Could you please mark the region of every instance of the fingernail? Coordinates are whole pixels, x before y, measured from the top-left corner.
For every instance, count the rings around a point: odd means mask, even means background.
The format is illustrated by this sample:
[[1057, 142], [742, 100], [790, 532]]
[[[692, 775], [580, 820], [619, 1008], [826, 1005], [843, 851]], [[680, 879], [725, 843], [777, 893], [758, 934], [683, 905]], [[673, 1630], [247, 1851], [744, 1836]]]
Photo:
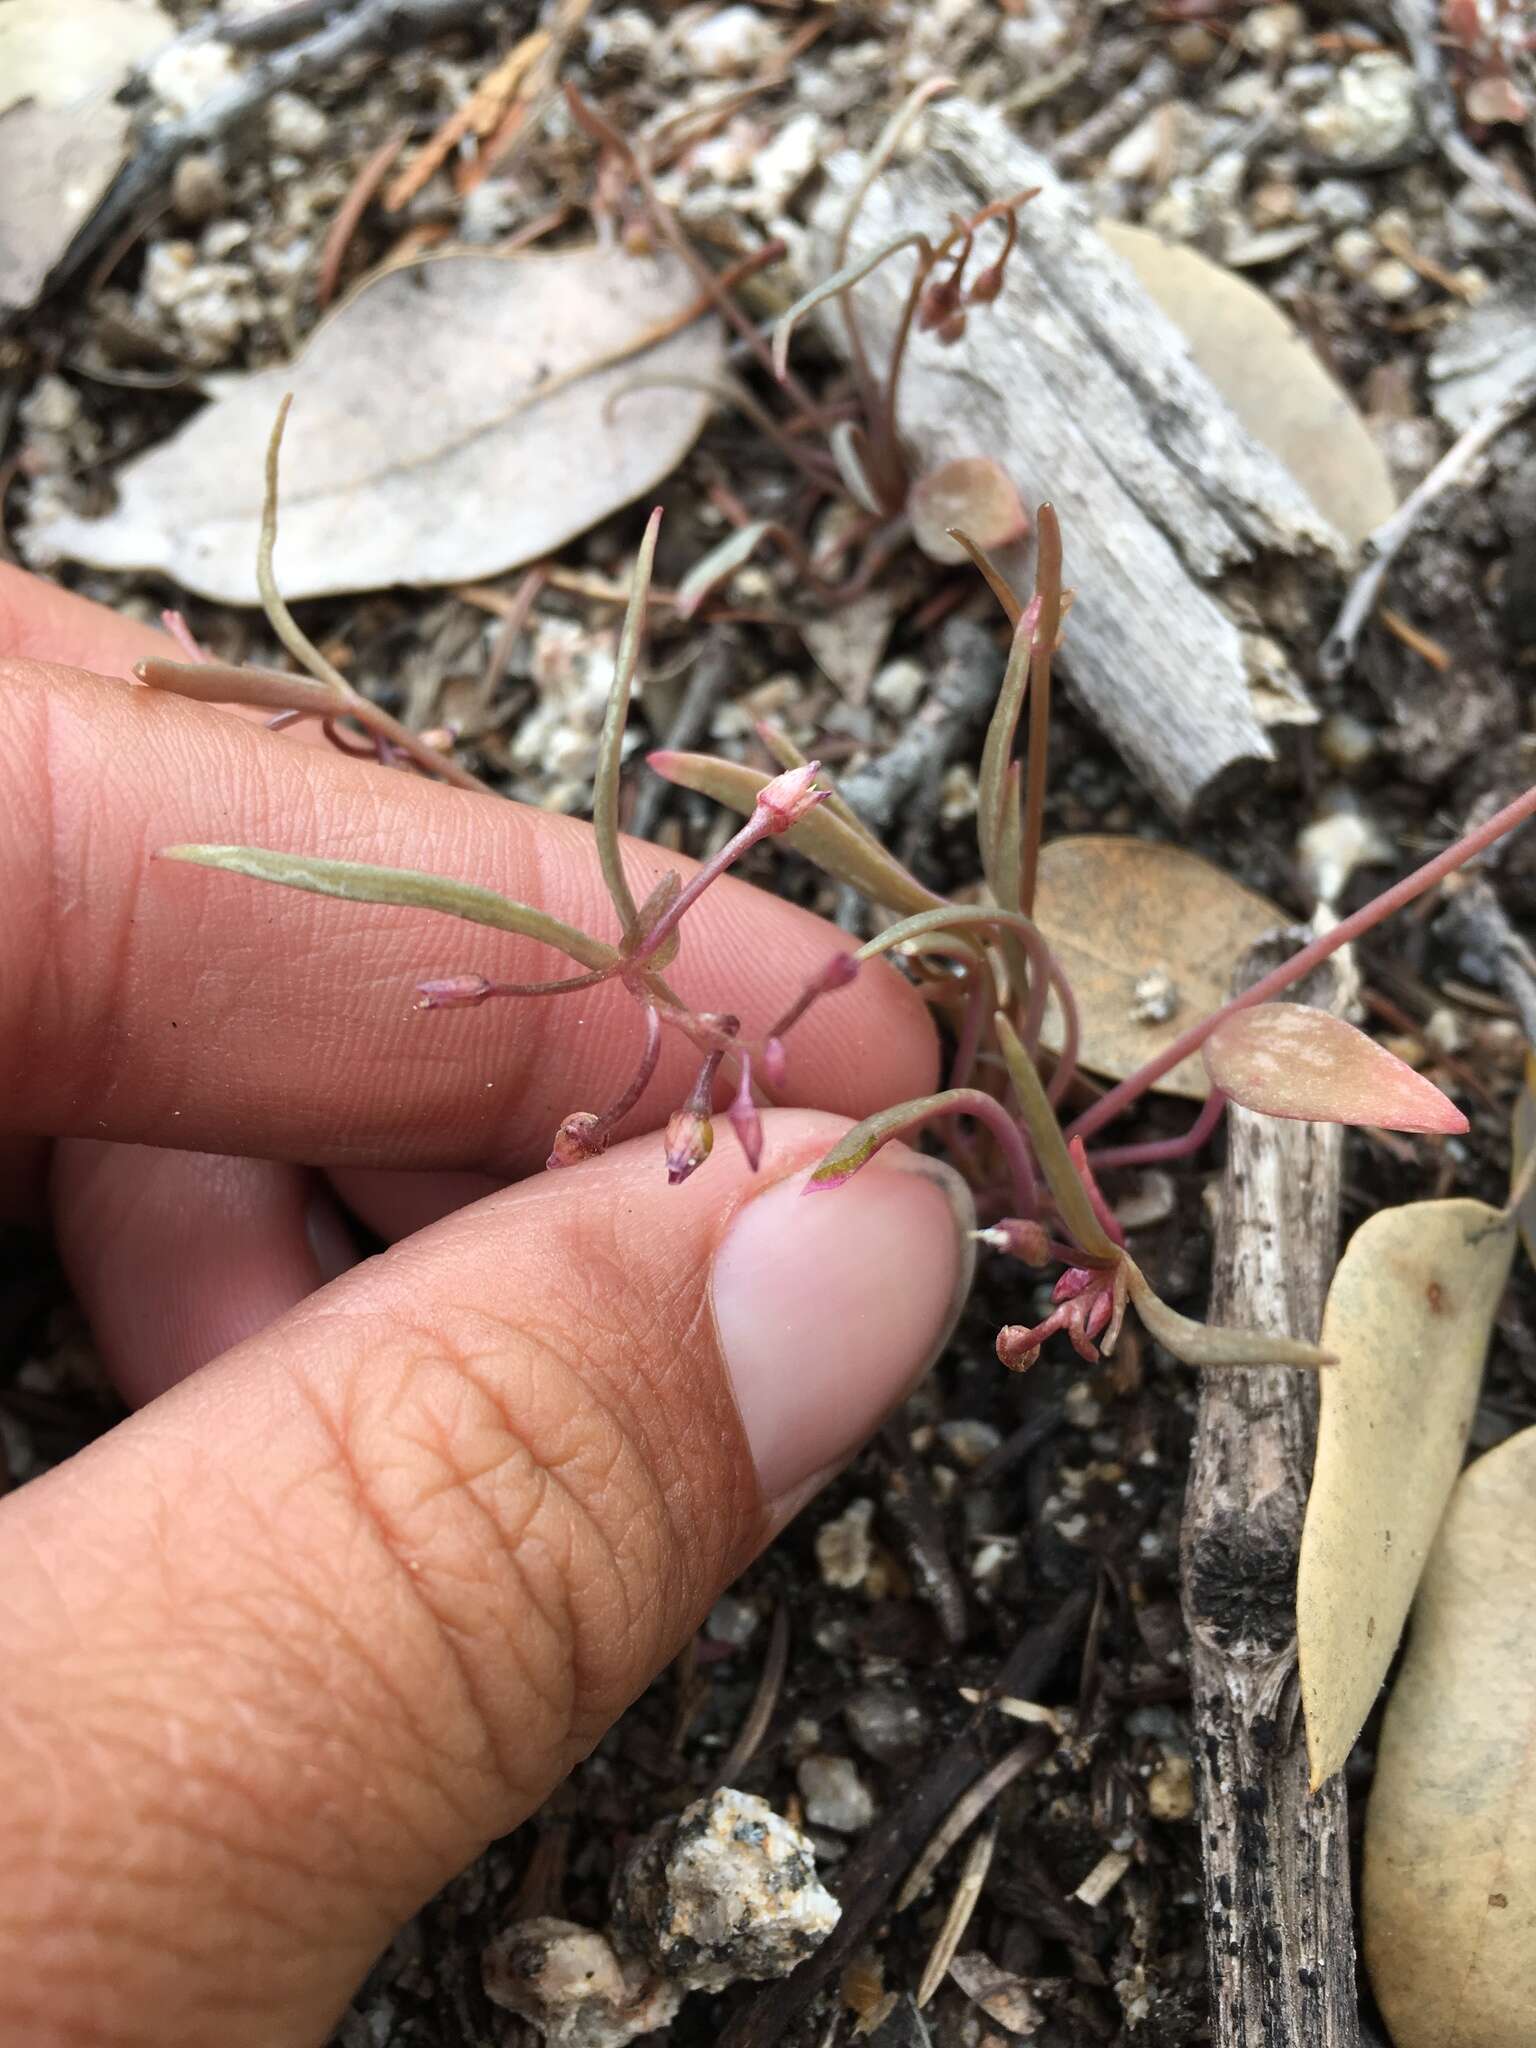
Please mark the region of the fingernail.
[[723, 1354], [764, 1493], [774, 1503], [845, 1460], [925, 1374], [952, 1331], [971, 1278], [974, 1213], [965, 1185], [947, 1165], [893, 1149], [840, 1189], [804, 1195], [808, 1170], [765, 1191], [737, 1214], [715, 1255], [711, 1297]]

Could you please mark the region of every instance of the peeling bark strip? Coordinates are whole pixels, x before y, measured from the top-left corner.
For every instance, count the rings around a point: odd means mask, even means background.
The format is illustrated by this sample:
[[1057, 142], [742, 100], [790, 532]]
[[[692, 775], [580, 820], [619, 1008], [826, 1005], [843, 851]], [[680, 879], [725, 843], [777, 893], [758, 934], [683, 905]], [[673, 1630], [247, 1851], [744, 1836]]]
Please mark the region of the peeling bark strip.
[[[904, 230], [943, 232], [952, 216], [1029, 186], [1042, 188], [1018, 213], [1018, 242], [999, 301], [973, 311], [961, 342], [946, 348], [931, 334], [913, 335], [899, 397], [903, 438], [920, 470], [963, 455], [988, 454], [1002, 463], [1028, 504], [1049, 497], [1062, 518], [1071, 581], [1078, 591], [1061, 657], [1066, 680], [1161, 803], [1181, 820], [1243, 767], [1275, 758], [1261, 710], [1308, 718], [1305, 696], [1271, 641], [1258, 648], [1216, 595], [1221, 579], [1271, 555], [1337, 572], [1345, 546], [1282, 464], [1244, 431], [1125, 264], [1100, 240], [1071, 188], [996, 115], [960, 101], [933, 110], [927, 146], [913, 162], [878, 179], [851, 237], [849, 260], [866, 256]], [[887, 358], [911, 261], [898, 256], [854, 289], [875, 363]], [[829, 193], [817, 209], [818, 263], [830, 272], [836, 224], [861, 172], [858, 160], [840, 157], [828, 166]], [[830, 308], [826, 325], [841, 346], [841, 314]], [[995, 253], [984, 229], [977, 250], [983, 264]]]
[[[1346, 1799], [1341, 1776], [1310, 1797], [1296, 1670], [1294, 1582], [1316, 1430], [1317, 1380], [1311, 1373], [1269, 1370], [1204, 1374], [1181, 1540], [1181, 1582], [1189, 1637], [1214, 2033], [1217, 2048], [1359, 2048], [1350, 1896]], [[1337, 1126], [1267, 1119], [1232, 1107], [1215, 1251], [1210, 1321], [1281, 1329], [1315, 1340], [1336, 1255], [1343, 1131]]]

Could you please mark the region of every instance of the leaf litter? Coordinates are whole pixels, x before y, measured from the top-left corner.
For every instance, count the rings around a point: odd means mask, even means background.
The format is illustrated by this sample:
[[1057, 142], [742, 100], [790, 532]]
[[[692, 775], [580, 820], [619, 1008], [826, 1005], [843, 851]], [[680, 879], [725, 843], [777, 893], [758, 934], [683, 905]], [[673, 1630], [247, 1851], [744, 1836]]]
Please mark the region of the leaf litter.
[[722, 364], [721, 328], [713, 315], [691, 318], [698, 290], [677, 258], [594, 246], [509, 257], [454, 251], [390, 270], [366, 284], [323, 323], [295, 362], [221, 382], [220, 394], [176, 435], [119, 472], [117, 509], [97, 521], [66, 512], [37, 529], [37, 546], [107, 568], [157, 569], [203, 595], [239, 605], [258, 602], [255, 569], [264, 451], [282, 397], [294, 393], [292, 441], [276, 570], [289, 599], [489, 577], [549, 552], [659, 483], [691, 447], [712, 403], [708, 391], [625, 392], [642, 361], [647, 375], [707, 381]]
[[1316, 1458], [1302, 1535], [1297, 1590], [1297, 1626], [1302, 1700], [1314, 1789], [1343, 1766], [1385, 1679], [1467, 1443], [1494, 1319], [1510, 1267], [1515, 1235], [1504, 1213], [1476, 1200], [1451, 1199], [1380, 1210], [1355, 1232], [1334, 1275], [1324, 1312], [1321, 1341], [1339, 1362], [1323, 1377]]
[[1536, 2007], [1536, 1614], [1536, 1429], [1526, 1428], [1471, 1464], [1455, 1488], [1420, 1589], [1407, 1653], [1384, 1719], [1367, 1818], [1362, 1901], [1364, 1950], [1371, 1981], [1396, 2048], [1526, 2048]]

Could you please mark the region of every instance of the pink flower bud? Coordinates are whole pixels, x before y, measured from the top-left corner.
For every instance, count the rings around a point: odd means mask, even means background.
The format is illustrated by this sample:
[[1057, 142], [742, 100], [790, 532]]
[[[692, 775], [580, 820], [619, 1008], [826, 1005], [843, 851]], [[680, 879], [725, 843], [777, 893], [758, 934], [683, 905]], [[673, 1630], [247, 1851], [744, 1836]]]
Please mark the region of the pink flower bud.
[[970, 285], [969, 296], [972, 303], [988, 303], [996, 299], [1000, 292], [1004, 281], [1004, 264], [1000, 259], [982, 270]]
[[758, 1170], [763, 1146], [763, 1131], [760, 1115], [752, 1099], [750, 1061], [744, 1058], [738, 1088], [727, 1112], [729, 1122], [750, 1168], [755, 1174]]
[[417, 983], [418, 1000], [416, 1007], [423, 1010], [440, 1008], [476, 1006], [495, 993], [493, 984], [480, 975], [461, 975]]
[[977, 1233], [977, 1240], [1034, 1268], [1048, 1263], [1051, 1257], [1049, 1236], [1043, 1225], [1033, 1219], [1005, 1218], [988, 1229]]
[[581, 1111], [568, 1115], [561, 1123], [554, 1137], [546, 1163], [547, 1169], [554, 1170], [578, 1164], [598, 1155], [606, 1148], [607, 1139], [601, 1128], [602, 1120], [595, 1112]]
[[820, 994], [828, 994], [849, 985], [857, 978], [861, 965], [854, 952], [839, 952], [832, 955], [823, 969], [817, 986]]
[[1039, 1358], [1041, 1346], [1035, 1331], [1016, 1325], [1006, 1327], [999, 1331], [996, 1341], [996, 1354], [1000, 1362], [1010, 1371], [1021, 1372], [1029, 1369]]
[[920, 297], [917, 316], [917, 325], [920, 331], [930, 331], [941, 328], [956, 313], [960, 300], [959, 278], [953, 275], [930, 284]]
[[814, 788], [814, 779], [819, 770], [819, 762], [812, 761], [801, 767], [789, 770], [772, 779], [757, 793], [756, 808], [767, 817], [769, 834], [777, 835], [792, 829], [818, 804], [824, 801], [829, 792]]
[[787, 1078], [787, 1062], [783, 1040], [776, 1036], [764, 1041], [760, 1055], [760, 1064], [770, 1085], [775, 1088], [783, 1088]]
[[688, 1178], [709, 1156], [713, 1145], [713, 1130], [710, 1118], [694, 1110], [686, 1108], [675, 1114], [668, 1122], [665, 1135], [665, 1153], [669, 1185], [678, 1185]]
[[962, 306], [950, 315], [936, 330], [936, 339], [945, 346], [956, 344], [965, 334], [967, 323], [967, 312]]

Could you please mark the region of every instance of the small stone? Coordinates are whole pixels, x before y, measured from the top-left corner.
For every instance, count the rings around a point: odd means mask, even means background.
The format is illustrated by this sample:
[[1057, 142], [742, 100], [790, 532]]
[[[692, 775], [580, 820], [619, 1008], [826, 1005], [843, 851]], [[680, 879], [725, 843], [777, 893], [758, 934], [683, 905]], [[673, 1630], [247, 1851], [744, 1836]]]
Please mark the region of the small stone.
[[855, 1835], [867, 1827], [874, 1818], [874, 1803], [852, 1760], [818, 1753], [802, 1760], [796, 1774], [808, 1821], [838, 1833]]
[[1175, 1823], [1190, 1819], [1194, 1809], [1194, 1799], [1192, 1765], [1187, 1757], [1169, 1757], [1151, 1773], [1146, 1786], [1148, 1810], [1152, 1818], [1164, 1822]]
[[483, 1960], [483, 1981], [489, 1998], [527, 2020], [552, 2048], [618, 2048], [670, 2022], [682, 2004], [683, 1990], [658, 1978], [637, 1959], [620, 1959], [604, 1935], [552, 1916], [513, 1923], [491, 1944]]
[[691, 70], [703, 76], [716, 78], [742, 76], [764, 65], [776, 52], [779, 42], [773, 28], [754, 7], [733, 4], [685, 29], [679, 40], [679, 50]]
[[1359, 278], [1365, 277], [1378, 260], [1381, 252], [1373, 235], [1361, 228], [1351, 227], [1343, 230], [1333, 239], [1332, 250], [1335, 262], [1346, 277]]
[[821, 1525], [816, 1532], [815, 1547], [819, 1570], [824, 1583], [840, 1590], [854, 1590], [861, 1586], [871, 1567], [873, 1552], [871, 1530], [876, 1509], [874, 1500], [859, 1497], [841, 1515]]
[[705, 1621], [704, 1632], [710, 1640], [741, 1648], [749, 1642], [759, 1626], [760, 1618], [758, 1611], [751, 1603], [732, 1595], [725, 1595], [713, 1607]]
[[1343, 179], [1327, 178], [1319, 181], [1311, 190], [1309, 208], [1313, 216], [1325, 226], [1335, 228], [1359, 225], [1371, 216], [1371, 202], [1369, 194], [1361, 184]]
[[38, 378], [19, 408], [23, 423], [33, 432], [64, 436], [71, 432], [81, 419], [84, 408], [78, 391], [60, 375], [50, 372]]
[[1223, 49], [1223, 44], [1199, 23], [1185, 22], [1174, 28], [1167, 39], [1169, 53], [1182, 70], [1202, 70], [1213, 62]]
[[1254, 55], [1268, 57], [1283, 55], [1291, 49], [1304, 33], [1306, 24], [1302, 9], [1286, 0], [1286, 4], [1258, 6], [1245, 16], [1238, 31], [1243, 46]]
[[213, 157], [203, 152], [190, 152], [179, 159], [172, 177], [170, 189], [173, 209], [182, 220], [194, 226], [215, 218], [228, 205], [228, 189], [221, 170]]
[[816, 115], [804, 110], [792, 116], [765, 147], [755, 151], [751, 164], [754, 209], [761, 217], [773, 219], [783, 212], [799, 189], [814, 172], [821, 152], [822, 124]]
[[961, 823], [975, 816], [978, 798], [975, 776], [964, 764], [957, 764], [945, 772], [940, 785], [940, 818], [947, 824]]
[[903, 657], [887, 663], [878, 671], [871, 688], [871, 696], [879, 708], [895, 719], [905, 721], [915, 712], [927, 693], [928, 675], [924, 666], [915, 660]]
[[1166, 1022], [1176, 1013], [1180, 1000], [1179, 988], [1166, 969], [1157, 966], [1139, 976], [1133, 986], [1131, 1012], [1134, 1021], [1146, 1024]]
[[314, 158], [323, 149], [330, 131], [330, 124], [324, 113], [310, 101], [293, 92], [278, 92], [269, 102], [266, 116], [269, 136], [275, 147], [303, 159]]
[[234, 54], [229, 46], [211, 38], [195, 42], [179, 37], [168, 44], [147, 68], [147, 80], [153, 93], [169, 113], [180, 116], [190, 113], [235, 79]]
[[1319, 729], [1318, 744], [1325, 759], [1339, 772], [1346, 775], [1356, 774], [1374, 758], [1379, 746], [1378, 730], [1350, 713], [1334, 712], [1326, 718]]
[[1421, 280], [1412, 267], [1400, 258], [1389, 256], [1374, 264], [1368, 273], [1367, 282], [1374, 295], [1389, 304], [1401, 304], [1415, 296], [1420, 288]]
[[1306, 145], [1327, 161], [1340, 164], [1369, 164], [1398, 154], [1414, 139], [1420, 121], [1413, 69], [1394, 54], [1368, 53], [1357, 56], [1347, 63], [1322, 101], [1302, 114], [1301, 132]]
[[994, 1426], [980, 1419], [959, 1418], [939, 1423], [937, 1434], [947, 1452], [966, 1470], [973, 1470], [998, 1448], [1002, 1440], [1000, 1431]]
[[919, 1703], [908, 1695], [887, 1687], [869, 1687], [854, 1696], [844, 1707], [844, 1719], [854, 1741], [873, 1761], [888, 1765], [903, 1763], [920, 1751], [928, 1735], [928, 1718]]
[[841, 1909], [817, 1878], [813, 1849], [808, 1839], [760, 1798], [728, 1788], [690, 1804], [678, 1817], [658, 1823], [628, 1854], [615, 1879], [614, 1933], [621, 1945], [642, 1955], [675, 1985], [715, 1992], [744, 1979], [759, 1980], [784, 1976], [819, 1947], [838, 1922]]
[[588, 32], [587, 44], [589, 59], [594, 64], [615, 63], [641, 70], [655, 45], [659, 31], [658, 26], [641, 7], [624, 7], [593, 21]]

